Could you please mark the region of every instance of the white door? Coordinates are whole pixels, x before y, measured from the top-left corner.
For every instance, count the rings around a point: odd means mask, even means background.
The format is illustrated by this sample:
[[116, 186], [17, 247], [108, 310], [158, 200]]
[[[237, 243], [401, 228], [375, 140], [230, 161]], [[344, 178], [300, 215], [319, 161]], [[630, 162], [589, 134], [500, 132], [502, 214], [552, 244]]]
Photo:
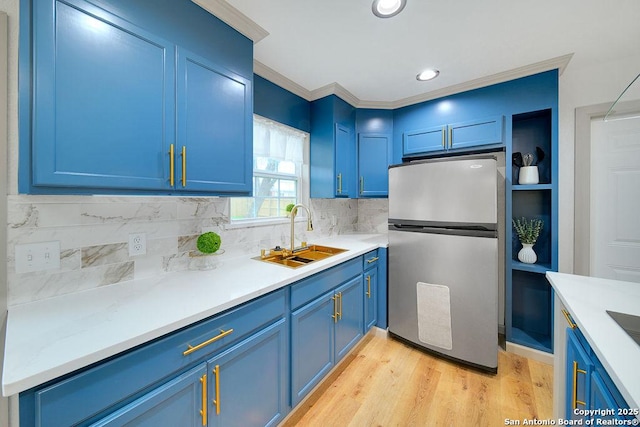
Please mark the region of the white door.
[[591, 127], [591, 244], [590, 275], [598, 277], [629, 281], [640, 282], [640, 113], [610, 119], [606, 123], [601, 118], [592, 120]]

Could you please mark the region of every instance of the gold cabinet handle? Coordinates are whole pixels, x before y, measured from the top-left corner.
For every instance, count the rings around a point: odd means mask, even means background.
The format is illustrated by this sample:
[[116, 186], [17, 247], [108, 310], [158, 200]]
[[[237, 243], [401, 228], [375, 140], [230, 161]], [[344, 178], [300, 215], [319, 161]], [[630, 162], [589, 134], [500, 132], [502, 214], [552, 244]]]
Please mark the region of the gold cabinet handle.
[[338, 319], [338, 313], [337, 304], [338, 296], [339, 295], [335, 294], [334, 295], [331, 299], [333, 300], [334, 304], [334, 313], [331, 317], [334, 319], [334, 323], [337, 323]]
[[453, 147], [452, 134], [452, 128], [450, 125], [448, 128], [448, 132], [449, 148], [451, 148]]
[[360, 194], [363, 194], [364, 192], [364, 178], [362, 175], [360, 178]]
[[169, 175], [170, 186], [173, 187], [175, 184], [175, 153], [174, 144], [170, 144], [169, 156], [170, 164], [169, 163], [170, 168]]
[[578, 326], [573, 321], [569, 313], [565, 309], [561, 309], [562, 312], [571, 329], [574, 329]]
[[442, 148], [445, 149], [446, 147], [445, 143], [446, 139], [445, 137], [446, 133], [446, 126], [444, 126], [443, 125], [441, 134], [442, 142]]
[[201, 384], [202, 388], [202, 410], [201, 408], [200, 413], [202, 420], [202, 425], [206, 427], [207, 421], [207, 374], [204, 374], [200, 379]]
[[186, 356], [212, 343], [232, 333], [234, 329], [230, 329], [226, 331], [220, 329], [220, 334], [210, 339], [195, 346], [188, 345], [188, 349], [183, 352], [183, 356]]
[[368, 298], [371, 298], [371, 277], [369, 274], [367, 277], [367, 290], [366, 294]]
[[370, 264], [378, 260], [380, 258], [378, 257], [375, 257], [368, 259], [367, 262], [368, 263]]
[[338, 184], [337, 193], [340, 194], [342, 193], [342, 175], [340, 172], [337, 176], [337, 180]]
[[182, 158], [182, 187], [186, 187], [186, 146], [184, 146], [183, 145], [181, 154]]
[[215, 375], [215, 398], [212, 403], [216, 406], [216, 415], [220, 415], [220, 383], [219, 379], [220, 373], [220, 368], [217, 364], [213, 370], [213, 374]]
[[339, 319], [342, 319], [342, 292], [340, 292], [338, 293], [339, 299], [339, 311], [338, 313]]
[[578, 373], [586, 375], [587, 373], [586, 371], [578, 368], [578, 362], [573, 360], [573, 388], [572, 409], [576, 409], [578, 404], [586, 406], [586, 402], [577, 399], [577, 392], [578, 384], [577, 377]]

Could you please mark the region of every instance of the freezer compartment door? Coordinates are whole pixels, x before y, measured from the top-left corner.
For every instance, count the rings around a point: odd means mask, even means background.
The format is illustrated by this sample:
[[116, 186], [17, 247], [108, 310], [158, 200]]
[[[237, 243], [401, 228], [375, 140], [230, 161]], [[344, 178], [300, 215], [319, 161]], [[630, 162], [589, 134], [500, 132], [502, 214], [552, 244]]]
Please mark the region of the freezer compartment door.
[[497, 224], [498, 172], [496, 158], [487, 156], [479, 158], [443, 159], [421, 162], [389, 168], [389, 222], [417, 221], [422, 222], [461, 224], [467, 223], [482, 224]]
[[496, 238], [449, 235], [389, 230], [389, 332], [425, 348], [462, 361], [493, 370], [497, 368], [498, 340], [498, 242]]

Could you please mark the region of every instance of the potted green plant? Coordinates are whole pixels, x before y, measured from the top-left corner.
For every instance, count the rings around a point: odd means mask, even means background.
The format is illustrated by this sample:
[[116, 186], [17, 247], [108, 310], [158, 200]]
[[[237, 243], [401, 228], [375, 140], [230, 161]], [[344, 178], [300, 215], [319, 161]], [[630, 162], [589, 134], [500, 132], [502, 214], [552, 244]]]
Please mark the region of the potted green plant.
[[196, 244], [197, 249], [203, 254], [212, 254], [218, 251], [221, 245], [221, 238], [217, 233], [213, 232], [205, 232], [198, 237]]
[[291, 214], [291, 212], [295, 205], [292, 202], [285, 207], [286, 214], [288, 218]]
[[528, 219], [524, 217], [520, 218], [512, 219], [513, 226], [523, 247], [518, 254], [518, 259], [522, 262], [532, 264], [537, 261], [537, 256], [533, 248], [533, 246], [537, 240], [543, 227], [543, 221], [540, 219]]

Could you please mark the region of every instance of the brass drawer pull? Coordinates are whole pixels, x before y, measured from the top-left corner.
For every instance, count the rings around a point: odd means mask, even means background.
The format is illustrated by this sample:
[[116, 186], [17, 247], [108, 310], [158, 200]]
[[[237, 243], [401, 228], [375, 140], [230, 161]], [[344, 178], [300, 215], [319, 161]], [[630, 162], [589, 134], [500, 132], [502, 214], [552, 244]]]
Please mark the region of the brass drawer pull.
[[564, 309], [561, 309], [562, 312], [571, 329], [574, 329], [578, 326], [573, 321], [569, 313]]
[[170, 165], [169, 176], [170, 185], [172, 188], [175, 184], [175, 153], [174, 144], [170, 144], [169, 155]]
[[202, 420], [202, 425], [206, 427], [207, 421], [207, 405], [208, 407], [207, 400], [207, 374], [204, 374], [200, 379], [200, 380], [202, 387], [202, 408], [200, 412], [200, 413]]
[[216, 415], [220, 415], [220, 384], [219, 380], [220, 372], [220, 368], [217, 364], [213, 370], [213, 374], [215, 375], [215, 398], [212, 403], [216, 406]]
[[225, 331], [221, 329], [220, 334], [206, 341], [195, 346], [188, 345], [188, 349], [183, 352], [183, 356], [186, 356], [212, 343], [232, 333], [234, 329], [230, 329], [226, 331]]
[[586, 376], [587, 372], [586, 371], [578, 368], [578, 362], [573, 360], [573, 390], [572, 409], [576, 410], [578, 404], [586, 406], [586, 403], [577, 399], [577, 387], [578, 389], [577, 377], [578, 373], [585, 374]]
[[337, 305], [338, 295], [336, 294], [335, 293], [333, 297], [330, 298], [333, 300], [334, 304], [334, 313], [331, 317], [334, 319], [334, 323], [337, 323], [339, 314], [338, 313]]
[[186, 173], [187, 175], [186, 168], [186, 146], [183, 146], [181, 155], [182, 159], [182, 187], [186, 187], [187, 184], [186, 179]]
[[369, 260], [368, 258], [367, 263], [369, 263], [369, 264], [374, 262], [380, 259], [378, 258], [380, 257], [375, 257], [370, 259]]
[[368, 275], [367, 278], [367, 290], [366, 294], [368, 298], [371, 298], [371, 276]]

